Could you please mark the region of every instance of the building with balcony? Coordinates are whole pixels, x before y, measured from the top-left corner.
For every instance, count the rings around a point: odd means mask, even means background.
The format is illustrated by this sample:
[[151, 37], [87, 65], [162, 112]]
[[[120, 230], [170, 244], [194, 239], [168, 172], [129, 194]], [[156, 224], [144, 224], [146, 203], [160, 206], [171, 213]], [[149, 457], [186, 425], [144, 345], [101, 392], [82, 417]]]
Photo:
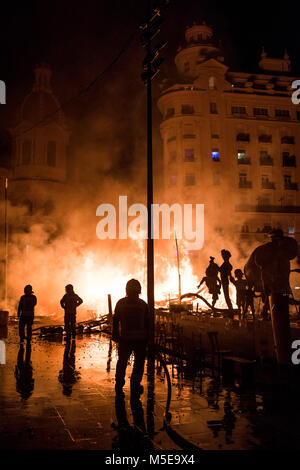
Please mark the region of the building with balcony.
[[292, 91], [291, 84], [296, 79], [291, 72], [291, 61], [286, 51], [282, 59], [268, 57], [263, 48], [257, 70], [253, 73], [235, 72], [225, 63], [223, 51], [211, 27], [205, 24], [195, 24], [185, 29], [185, 46], [179, 47], [175, 59], [177, 76], [164, 81], [158, 103], [162, 118], [160, 129], [163, 143], [163, 175], [165, 200], [169, 202], [205, 203], [205, 237], [211, 236], [212, 228], [238, 240], [242, 231], [249, 237], [262, 231], [263, 227], [280, 227], [286, 232], [300, 238], [300, 196], [298, 191], [300, 158], [300, 105], [294, 105], [291, 100]]

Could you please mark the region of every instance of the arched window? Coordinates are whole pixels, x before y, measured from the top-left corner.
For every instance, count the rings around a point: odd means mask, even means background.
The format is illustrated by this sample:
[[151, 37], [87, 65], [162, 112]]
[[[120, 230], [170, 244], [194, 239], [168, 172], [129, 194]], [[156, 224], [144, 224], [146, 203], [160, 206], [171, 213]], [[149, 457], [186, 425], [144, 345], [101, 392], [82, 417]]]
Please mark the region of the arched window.
[[48, 141], [47, 146], [47, 165], [53, 167], [57, 166], [56, 165], [56, 142], [54, 141]]
[[215, 81], [215, 77], [213, 76], [212, 75], [209, 79], [209, 89], [215, 89], [216, 87]]
[[24, 140], [22, 144], [22, 157], [21, 161], [23, 165], [27, 165], [31, 163], [32, 148], [32, 144], [30, 140]]

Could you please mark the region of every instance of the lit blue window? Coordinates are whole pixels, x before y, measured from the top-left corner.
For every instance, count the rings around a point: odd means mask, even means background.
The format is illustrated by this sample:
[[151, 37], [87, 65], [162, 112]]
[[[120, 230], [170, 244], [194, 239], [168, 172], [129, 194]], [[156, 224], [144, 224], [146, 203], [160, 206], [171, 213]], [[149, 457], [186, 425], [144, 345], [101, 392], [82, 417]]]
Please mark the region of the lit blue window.
[[246, 152], [243, 150], [238, 150], [238, 158], [239, 160], [242, 159], [246, 158]]
[[217, 150], [213, 150], [211, 154], [212, 154], [212, 160], [215, 161], [220, 161], [219, 155], [219, 151]]

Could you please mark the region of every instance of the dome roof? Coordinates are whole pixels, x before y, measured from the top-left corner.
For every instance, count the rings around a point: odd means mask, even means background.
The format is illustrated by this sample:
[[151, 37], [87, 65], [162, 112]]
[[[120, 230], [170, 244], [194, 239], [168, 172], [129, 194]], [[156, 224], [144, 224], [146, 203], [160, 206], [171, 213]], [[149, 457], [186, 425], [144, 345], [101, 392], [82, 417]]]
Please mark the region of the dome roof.
[[42, 64], [35, 67], [35, 82], [32, 90], [25, 98], [21, 107], [21, 119], [29, 122], [35, 124], [47, 118], [52, 121], [60, 121], [62, 117], [61, 111], [58, 111], [60, 105], [53, 93], [50, 85], [51, 71], [48, 65]]

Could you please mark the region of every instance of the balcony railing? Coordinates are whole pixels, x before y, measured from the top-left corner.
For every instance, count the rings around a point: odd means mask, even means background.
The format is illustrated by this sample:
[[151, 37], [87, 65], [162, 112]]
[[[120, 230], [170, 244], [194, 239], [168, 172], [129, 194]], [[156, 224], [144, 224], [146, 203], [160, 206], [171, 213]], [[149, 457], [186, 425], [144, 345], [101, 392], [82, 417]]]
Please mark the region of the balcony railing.
[[275, 189], [275, 184], [274, 182], [266, 181], [262, 181], [262, 189]]
[[262, 212], [283, 213], [300, 213], [300, 206], [289, 206], [281, 205], [283, 206], [273, 205], [256, 205], [244, 204], [240, 204], [235, 206], [235, 211], [242, 212]]
[[249, 157], [241, 157], [243, 158], [238, 158], [238, 164], [243, 164], [250, 165], [251, 163], [251, 158]]
[[273, 158], [269, 156], [264, 156], [266, 157], [260, 157], [260, 165], [271, 166], [273, 166]]
[[239, 181], [239, 188], [245, 188], [247, 189], [252, 188], [252, 182], [250, 181]]
[[295, 156], [291, 156], [287, 157], [283, 156], [282, 165], [284, 167], [296, 167], [296, 158]]
[[286, 190], [298, 190], [298, 184], [296, 183], [285, 183], [284, 188]]

